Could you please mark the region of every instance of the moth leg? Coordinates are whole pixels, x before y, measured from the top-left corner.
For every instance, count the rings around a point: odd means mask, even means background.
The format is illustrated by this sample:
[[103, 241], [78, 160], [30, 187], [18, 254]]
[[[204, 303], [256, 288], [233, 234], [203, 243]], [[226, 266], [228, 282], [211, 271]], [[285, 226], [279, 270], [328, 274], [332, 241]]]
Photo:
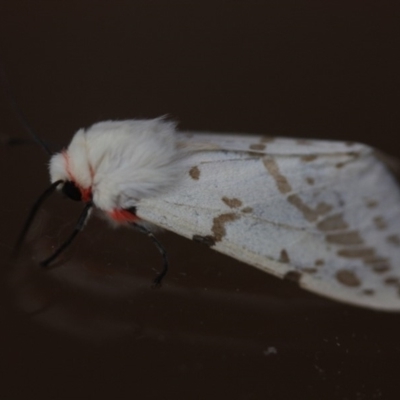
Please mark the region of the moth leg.
[[68, 239], [49, 257], [45, 260], [40, 263], [41, 266], [46, 267], [64, 251], [72, 242], [77, 235], [83, 228], [90, 214], [90, 211], [94, 204], [90, 203], [87, 203], [79, 218], [77, 223], [72, 233]]
[[163, 279], [167, 273], [168, 272], [169, 264], [167, 256], [167, 253], [163, 246], [160, 242], [154, 235], [152, 232], [143, 226], [136, 223], [131, 223], [129, 224], [142, 233], [143, 233], [149, 237], [153, 242], [157, 248], [162, 257], [163, 261], [163, 267], [161, 271], [156, 277], [153, 281], [154, 285], [154, 287], [160, 287]]
[[56, 189], [64, 181], [58, 180], [50, 185], [41, 195], [36, 201], [32, 207], [30, 212], [18, 239], [13, 252], [15, 256], [19, 253], [19, 250], [33, 221], [39, 209], [42, 204]]

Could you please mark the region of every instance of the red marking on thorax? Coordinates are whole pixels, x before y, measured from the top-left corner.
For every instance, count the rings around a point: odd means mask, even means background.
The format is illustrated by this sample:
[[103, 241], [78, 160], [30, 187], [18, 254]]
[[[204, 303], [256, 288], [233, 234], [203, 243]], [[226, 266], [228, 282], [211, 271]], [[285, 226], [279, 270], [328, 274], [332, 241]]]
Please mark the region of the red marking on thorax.
[[92, 193], [91, 188], [88, 188], [86, 189], [79, 186], [78, 186], [81, 192], [82, 197], [82, 201], [87, 202], [91, 201], [92, 197]]
[[113, 210], [108, 212], [108, 214], [114, 221], [122, 223], [125, 222], [134, 222], [138, 220], [139, 219], [136, 215], [131, 212], [127, 210], [121, 209], [115, 209]]
[[[87, 202], [91, 201], [92, 197], [92, 192], [91, 187], [87, 188], [84, 188], [79, 185], [73, 175], [70, 168], [70, 159], [67, 150], [63, 150], [62, 153], [63, 156], [65, 161], [65, 166], [68, 177], [70, 181], [74, 182], [77, 187], [78, 187], [81, 193], [82, 199], [82, 201]], [[90, 173], [92, 178], [93, 178], [94, 172], [90, 164], [89, 165]]]

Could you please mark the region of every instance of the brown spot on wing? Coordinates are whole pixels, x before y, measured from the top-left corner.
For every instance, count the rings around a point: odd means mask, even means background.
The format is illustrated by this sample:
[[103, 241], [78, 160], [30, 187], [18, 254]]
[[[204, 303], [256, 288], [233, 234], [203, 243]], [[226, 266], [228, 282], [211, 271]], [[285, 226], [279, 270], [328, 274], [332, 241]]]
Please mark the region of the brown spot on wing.
[[284, 279], [295, 283], [299, 283], [302, 276], [302, 274], [298, 271], [293, 271], [295, 270], [287, 272], [284, 276]]
[[315, 209], [318, 214], [319, 215], [323, 215], [329, 213], [332, 209], [333, 207], [330, 205], [324, 202], [320, 202]]
[[340, 230], [348, 228], [348, 224], [343, 220], [343, 218], [342, 214], [337, 214], [330, 216], [321, 221], [317, 224], [317, 228], [322, 231]]
[[365, 247], [361, 248], [345, 248], [338, 251], [337, 254], [342, 257], [349, 258], [359, 258], [363, 259], [376, 256], [375, 255], [375, 250], [372, 248], [368, 247]]
[[337, 169], [338, 168], [339, 169], [347, 165], [352, 162], [360, 156], [360, 153], [356, 152], [349, 152], [345, 154], [351, 158], [345, 161], [339, 162], [335, 165]]
[[215, 245], [215, 240], [213, 236], [209, 235], [202, 236], [200, 235], [193, 235], [192, 240], [203, 244], [209, 247], [211, 247]]
[[368, 257], [364, 258], [364, 262], [367, 264], [389, 263], [387, 262], [389, 262], [388, 258], [381, 257], [377, 256], [370, 256], [372, 257]]
[[387, 242], [396, 246], [400, 246], [400, 238], [397, 234], [393, 234], [386, 237]]
[[372, 268], [374, 272], [378, 274], [382, 274], [390, 270], [391, 269], [389, 265], [373, 265]]
[[236, 220], [240, 218], [240, 216], [234, 213], [225, 213], [227, 214], [222, 214], [217, 217], [216, 216], [213, 220], [213, 224], [212, 228], [213, 236], [215, 240], [215, 242], [221, 241], [226, 234], [225, 224]]
[[367, 257], [363, 259], [364, 263], [371, 266], [374, 272], [378, 273], [382, 273], [386, 272], [391, 269], [390, 263], [388, 258], [381, 257], [377, 256], [373, 256], [371, 257]]
[[310, 185], [314, 185], [315, 181], [314, 179], [310, 177], [306, 177], [306, 182]]
[[266, 146], [265, 144], [261, 143], [257, 144], [251, 144], [249, 147], [250, 150], [256, 150], [261, 151], [265, 150]]
[[377, 255], [374, 248], [368, 247], [348, 247], [340, 249], [337, 253], [338, 255], [345, 258], [356, 259], [360, 259], [365, 265], [371, 267], [372, 271], [379, 274], [384, 273], [391, 269], [390, 263], [388, 258], [381, 257]]
[[354, 287], [360, 286], [361, 283], [359, 279], [355, 274], [355, 273], [349, 270], [343, 269], [336, 272], [336, 279], [345, 286]]
[[273, 178], [274, 179], [276, 184], [279, 191], [283, 194], [289, 193], [292, 189], [287, 179], [284, 175], [282, 175], [276, 162], [273, 158], [268, 157], [264, 157], [263, 159], [263, 163], [265, 167], [269, 173]]
[[244, 207], [241, 211], [244, 213], [251, 213], [253, 212], [253, 208], [251, 207]]
[[196, 166], [195, 166], [190, 169], [189, 174], [190, 175], [192, 179], [197, 180], [199, 180], [200, 175], [200, 171], [198, 167]]
[[297, 194], [293, 194], [287, 197], [287, 201], [295, 207], [303, 214], [304, 218], [310, 222], [314, 222], [319, 216], [329, 212], [333, 207], [328, 204], [323, 202], [319, 203], [315, 209], [310, 208], [309, 206], [305, 204], [301, 198]]
[[368, 289], [365, 289], [361, 292], [365, 295], [366, 295], [370, 296], [375, 294], [375, 291], [372, 289], [366, 288]]
[[348, 232], [329, 234], [326, 235], [325, 240], [329, 243], [337, 244], [342, 245], [360, 245], [364, 243], [364, 242], [360, 235], [358, 231], [348, 231]]
[[316, 267], [317, 266], [323, 266], [325, 263], [326, 262], [322, 259], [316, 259], [314, 263]]
[[313, 154], [308, 154], [310, 155], [305, 155], [301, 157], [301, 161], [306, 162], [310, 162], [315, 160], [319, 157], [317, 155]]
[[369, 208], [376, 208], [378, 204], [378, 202], [374, 200], [368, 199], [370, 200], [366, 200], [366, 206]]
[[384, 281], [385, 284], [388, 285], [396, 285], [396, 287], [399, 283], [399, 278], [397, 277], [393, 277], [393, 276], [391, 277], [387, 277]]
[[288, 254], [286, 250], [284, 249], [282, 249], [280, 254], [280, 258], [279, 261], [283, 263], [289, 263], [290, 261], [290, 259]]
[[377, 217], [374, 217], [373, 221], [377, 229], [382, 230], [386, 229], [387, 228], [387, 224], [384, 218], [385, 217], [379, 216], [375, 216]]
[[231, 208], [237, 208], [241, 206], [242, 205], [242, 201], [236, 198], [229, 198], [224, 196], [223, 198], [222, 196], [222, 201], [228, 206]]

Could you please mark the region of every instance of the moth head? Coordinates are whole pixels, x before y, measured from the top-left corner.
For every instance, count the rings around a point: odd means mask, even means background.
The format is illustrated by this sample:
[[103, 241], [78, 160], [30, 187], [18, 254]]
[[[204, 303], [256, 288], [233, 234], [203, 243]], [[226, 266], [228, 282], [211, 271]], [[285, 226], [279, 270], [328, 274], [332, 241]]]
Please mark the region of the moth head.
[[60, 254], [72, 241], [83, 227], [94, 205], [92, 200], [91, 185], [92, 171], [90, 166], [86, 161], [86, 169], [83, 170], [83, 181], [78, 182], [73, 171], [81, 171], [83, 164], [86, 160], [84, 131], [81, 130], [76, 133], [70, 145], [74, 143], [72, 155], [75, 160], [75, 164], [71, 169], [70, 160], [70, 156], [66, 150], [61, 153], [53, 154], [47, 145], [32, 129], [20, 110], [12, 92], [8, 90], [8, 83], [3, 71], [0, 72], [2, 82], [6, 87], [6, 91], [17, 114], [24, 126], [35, 140], [49, 156], [51, 156], [49, 165], [51, 180], [51, 184], [39, 197], [33, 205], [18, 239], [14, 249], [14, 255], [17, 255], [29, 229], [35, 217], [43, 202], [57, 189], [61, 188], [61, 191], [69, 198], [76, 201], [83, 201], [86, 203], [75, 228], [71, 236], [56, 250], [52, 256], [41, 262], [41, 266], [46, 266]]
[[36, 215], [45, 200], [58, 189], [67, 197], [75, 201], [82, 201], [86, 203], [75, 228], [69, 239], [56, 250], [52, 256], [41, 262], [41, 266], [46, 266], [58, 256], [72, 241], [84, 225], [88, 217], [93, 206], [91, 188], [86, 189], [79, 185], [74, 179], [68, 167], [68, 158], [63, 153], [59, 153], [52, 156], [50, 160], [50, 168], [51, 184], [38, 198], [33, 205], [14, 249], [14, 254], [17, 254]]
[[83, 198], [81, 189], [72, 181], [67, 180], [62, 184], [61, 188], [61, 192], [67, 197], [72, 200], [77, 201], [82, 201]]

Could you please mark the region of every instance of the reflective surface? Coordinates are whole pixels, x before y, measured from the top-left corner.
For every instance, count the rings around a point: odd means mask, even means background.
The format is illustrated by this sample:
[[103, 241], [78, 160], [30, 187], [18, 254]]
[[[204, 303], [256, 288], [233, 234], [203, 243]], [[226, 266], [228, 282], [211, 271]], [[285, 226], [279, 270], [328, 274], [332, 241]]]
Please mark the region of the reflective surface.
[[[45, 154], [30, 143], [18, 146], [1, 145], [1, 206], [0, 244], [1, 258], [0, 289], [2, 382], [0, 388], [1, 397], [19, 399], [38, 394], [43, 398], [113, 398], [352, 399], [398, 399], [400, 315], [363, 310], [325, 300], [174, 234], [165, 233], [158, 236], [167, 249], [172, 266], [162, 288], [154, 291], [150, 284], [162, 264], [159, 255], [148, 238], [128, 229], [115, 229], [94, 216], [72, 246], [49, 271], [38, 266], [70, 233], [83, 206], [54, 195], [40, 212], [19, 258], [11, 261], [10, 252], [31, 204], [48, 184]], [[31, 123], [52, 148], [61, 149], [76, 130], [99, 120], [157, 116], [168, 113], [184, 129], [257, 133], [362, 141], [399, 157], [399, 38], [394, 10], [377, 9], [356, 2], [322, 6], [317, 2], [224, 2], [133, 2], [71, 2], [19, 1], [0, 8], [0, 51], [11, 84], [20, 104]], [[26, 138], [3, 92], [0, 96], [0, 134], [4, 143], [9, 137]]]

